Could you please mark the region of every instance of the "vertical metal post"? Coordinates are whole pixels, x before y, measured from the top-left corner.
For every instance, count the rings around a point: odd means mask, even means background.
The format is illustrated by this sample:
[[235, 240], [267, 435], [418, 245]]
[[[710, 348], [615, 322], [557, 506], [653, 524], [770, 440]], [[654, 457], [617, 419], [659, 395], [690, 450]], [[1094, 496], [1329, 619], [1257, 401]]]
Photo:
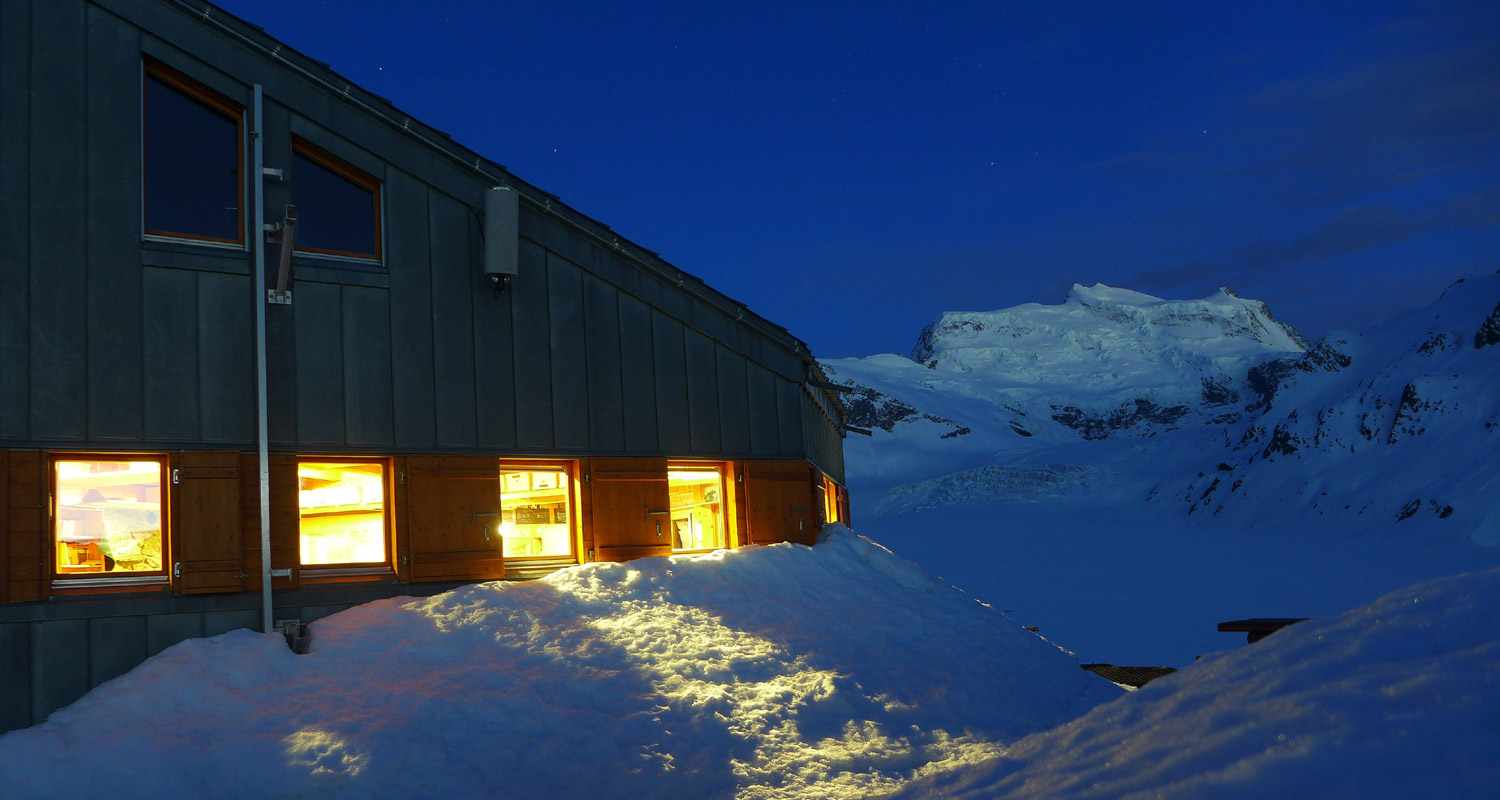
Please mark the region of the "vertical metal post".
[[252, 184], [254, 188], [252, 233], [253, 293], [256, 311], [257, 422], [259, 485], [262, 614], [263, 631], [273, 634], [272, 570], [270, 536], [269, 450], [268, 437], [267, 339], [265, 271], [264, 169], [263, 134], [263, 88], [257, 83], [253, 88], [253, 159]]

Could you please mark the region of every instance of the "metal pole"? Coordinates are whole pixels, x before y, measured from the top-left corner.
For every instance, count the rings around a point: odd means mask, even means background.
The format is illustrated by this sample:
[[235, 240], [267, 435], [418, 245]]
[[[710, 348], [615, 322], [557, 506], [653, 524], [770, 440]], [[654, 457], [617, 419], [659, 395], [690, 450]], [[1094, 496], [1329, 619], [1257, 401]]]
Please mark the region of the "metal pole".
[[253, 285], [256, 314], [257, 420], [259, 486], [262, 615], [263, 631], [273, 634], [272, 572], [270, 538], [269, 450], [268, 440], [267, 337], [265, 271], [263, 114], [263, 92], [261, 84], [253, 86], [253, 163], [252, 180], [254, 188], [252, 241], [253, 245]]

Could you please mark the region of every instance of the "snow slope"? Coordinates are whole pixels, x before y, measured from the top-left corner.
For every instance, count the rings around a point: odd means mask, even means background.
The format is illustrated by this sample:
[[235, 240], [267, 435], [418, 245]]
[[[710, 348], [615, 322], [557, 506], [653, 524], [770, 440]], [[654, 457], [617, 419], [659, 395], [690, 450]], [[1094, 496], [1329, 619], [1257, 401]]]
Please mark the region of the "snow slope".
[[1500, 794], [1500, 728], [1494, 724], [1500, 705], [1500, 569], [1443, 579], [1392, 593], [1374, 603], [1330, 619], [1308, 621], [1283, 630], [1257, 644], [1189, 667], [1056, 729], [1026, 738], [984, 764], [959, 766], [917, 780], [896, 795], [901, 798], [1247, 798], [1482, 798]]
[[1283, 630], [1261, 643], [1205, 659], [1134, 693], [1122, 693], [1052, 645], [883, 549], [836, 526], [813, 548], [789, 545], [575, 568], [532, 583], [483, 583], [431, 598], [374, 602], [313, 623], [313, 651], [296, 657], [278, 636], [239, 632], [180, 643], [33, 728], [0, 735], [0, 783], [7, 797], [342, 797], [863, 798], [1029, 798], [1272, 797], [1329, 798], [1489, 797], [1500, 787], [1500, 730], [1493, 725], [1500, 698], [1500, 570], [1457, 576], [1394, 593], [1365, 608]]
[[879, 546], [834, 527], [816, 548], [787, 545], [572, 568], [535, 582], [478, 584], [428, 599], [370, 603], [313, 623], [311, 653], [293, 656], [280, 637], [242, 631], [176, 645], [32, 728], [0, 735], [0, 784], [7, 799], [54, 797], [384, 797], [473, 796], [825, 798], [860, 797], [891, 790], [938, 765], [979, 762], [1021, 736], [1053, 727], [1120, 693], [1081, 668], [1070, 655]]

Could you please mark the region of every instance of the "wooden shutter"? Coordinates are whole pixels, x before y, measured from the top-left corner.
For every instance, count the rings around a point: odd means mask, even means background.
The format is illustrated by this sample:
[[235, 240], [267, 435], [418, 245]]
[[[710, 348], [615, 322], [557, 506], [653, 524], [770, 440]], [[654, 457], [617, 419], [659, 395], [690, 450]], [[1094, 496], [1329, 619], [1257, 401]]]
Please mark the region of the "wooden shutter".
[[642, 557], [671, 555], [670, 512], [666, 458], [604, 458], [591, 461], [589, 490], [597, 561], [624, 561]]
[[173, 459], [171, 494], [174, 500], [170, 537], [175, 573], [180, 572], [173, 582], [178, 593], [191, 594], [241, 591], [246, 575], [241, 547], [240, 454], [232, 451], [185, 451]]
[[504, 577], [502, 541], [499, 532], [500, 514], [499, 461], [494, 456], [412, 456], [407, 459], [407, 512], [411, 580], [490, 580]]
[[48, 524], [49, 516], [44, 460], [38, 451], [10, 451], [7, 458], [7, 473], [9, 557], [9, 602], [37, 601], [42, 599], [43, 575], [52, 557], [48, 554], [55, 549]]
[[745, 466], [745, 500], [750, 542], [760, 544], [779, 542], [793, 542], [811, 545], [816, 539], [819, 515], [815, 508], [812, 467], [802, 461], [746, 461]]
[[0, 606], [9, 602], [10, 567], [9, 553], [10, 548], [9, 511], [8, 450], [0, 450]]

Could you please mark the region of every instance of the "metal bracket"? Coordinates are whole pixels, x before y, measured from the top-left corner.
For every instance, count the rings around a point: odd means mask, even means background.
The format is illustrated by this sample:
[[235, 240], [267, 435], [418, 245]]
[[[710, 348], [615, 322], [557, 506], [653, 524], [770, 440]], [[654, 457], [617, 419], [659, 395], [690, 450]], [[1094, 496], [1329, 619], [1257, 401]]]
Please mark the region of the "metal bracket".
[[282, 569], [272, 569], [271, 574], [273, 578], [285, 578], [290, 579], [292, 576], [292, 568], [284, 568]]
[[284, 180], [284, 171], [280, 168], [262, 167], [262, 175], [266, 177], [273, 178], [279, 181]]
[[279, 244], [279, 263], [276, 288], [267, 290], [267, 300], [268, 304], [287, 305], [292, 304], [292, 294], [289, 288], [291, 261], [294, 247], [297, 218], [295, 205], [286, 205], [283, 222], [267, 225], [267, 241]]

